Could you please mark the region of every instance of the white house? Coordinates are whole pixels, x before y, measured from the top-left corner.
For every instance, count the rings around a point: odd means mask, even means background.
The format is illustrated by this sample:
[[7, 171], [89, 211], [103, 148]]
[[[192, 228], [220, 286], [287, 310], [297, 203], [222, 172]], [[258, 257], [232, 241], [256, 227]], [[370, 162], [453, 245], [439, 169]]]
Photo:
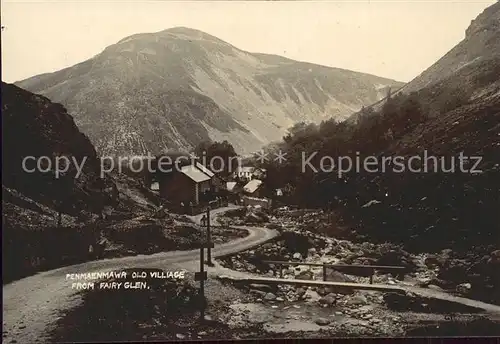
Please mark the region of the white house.
[[238, 177], [238, 178], [250, 180], [253, 178], [253, 174], [255, 170], [255, 168], [253, 167], [237, 167], [237, 168], [233, 174], [234, 179], [235, 178]]

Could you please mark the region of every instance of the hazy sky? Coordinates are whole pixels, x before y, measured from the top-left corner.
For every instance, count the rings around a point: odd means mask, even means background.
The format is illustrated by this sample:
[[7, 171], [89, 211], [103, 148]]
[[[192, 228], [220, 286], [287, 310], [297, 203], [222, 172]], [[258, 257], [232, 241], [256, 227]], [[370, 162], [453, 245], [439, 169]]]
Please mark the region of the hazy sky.
[[247, 51], [277, 54], [294, 59], [365, 72], [402, 81], [411, 80], [462, 40], [470, 21], [495, 1], [356, 1], [245, 1], [97, 1], [59, 2], [47, 0], [35, 1], [12, 1], [2, 1], [1, 23], [6, 27], [2, 33], [2, 80], [12, 82], [38, 74], [55, 71], [83, 61], [99, 53], [106, 47], [131, 34], [158, 31], [177, 26], [183, 26], [202, 30]]

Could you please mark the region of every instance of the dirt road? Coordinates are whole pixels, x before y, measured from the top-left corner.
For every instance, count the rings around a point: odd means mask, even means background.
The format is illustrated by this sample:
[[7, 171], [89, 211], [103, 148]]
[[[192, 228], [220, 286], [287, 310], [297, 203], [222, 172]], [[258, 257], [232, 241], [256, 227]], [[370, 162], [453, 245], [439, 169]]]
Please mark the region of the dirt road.
[[[66, 274], [117, 270], [125, 268], [161, 268], [167, 270], [185, 269], [190, 273], [194, 273], [199, 266], [199, 250], [166, 252], [150, 255], [144, 255], [88, 262], [45, 272], [10, 283], [3, 287], [3, 342], [8, 343], [23, 343], [46, 342], [48, 333], [53, 327], [56, 321], [68, 310], [81, 303], [81, 297], [77, 291], [71, 289], [72, 280], [66, 280]], [[242, 251], [263, 243], [275, 237], [277, 232], [266, 228], [254, 227], [238, 227], [249, 232], [247, 237], [216, 246], [213, 251], [213, 256], [217, 257]], [[229, 207], [214, 210], [212, 216], [214, 216], [234, 207]], [[209, 274], [216, 272], [217, 267], [208, 270]], [[196, 215], [195, 220], [200, 221]]]

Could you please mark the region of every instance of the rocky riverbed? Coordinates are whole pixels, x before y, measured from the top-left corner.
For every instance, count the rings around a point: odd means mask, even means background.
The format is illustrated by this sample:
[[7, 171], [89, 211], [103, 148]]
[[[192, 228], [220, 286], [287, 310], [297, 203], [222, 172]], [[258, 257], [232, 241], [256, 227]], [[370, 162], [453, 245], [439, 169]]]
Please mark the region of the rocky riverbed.
[[[265, 276], [289, 279], [323, 280], [323, 268], [306, 266], [284, 266], [280, 273], [278, 266], [263, 262], [267, 260], [291, 261], [314, 263], [337, 263], [371, 265], [391, 265], [405, 267], [397, 274], [392, 271], [376, 271], [373, 277], [373, 283], [424, 287], [466, 297], [471, 296], [472, 284], [462, 276], [462, 280], [453, 275], [446, 280], [442, 277], [450, 274], [450, 269], [457, 271], [457, 262], [466, 265], [464, 261], [458, 259], [450, 249], [434, 254], [411, 254], [396, 245], [386, 243], [377, 245], [366, 242], [358, 242], [330, 237], [324, 233], [325, 214], [315, 211], [296, 211], [285, 209], [269, 214], [260, 209], [249, 208], [227, 214], [226, 221], [236, 224], [258, 223], [278, 230], [282, 233], [274, 242], [219, 260], [220, 264], [228, 268]], [[390, 293], [344, 290], [337, 288], [281, 286], [274, 288], [264, 285], [250, 285], [249, 287], [239, 286], [254, 299], [249, 303], [232, 305], [233, 313], [250, 323], [262, 323], [264, 331], [282, 333], [300, 331], [317, 333], [318, 331], [343, 335], [378, 335], [399, 336], [407, 333], [419, 333], [414, 329], [441, 327], [443, 323], [460, 321], [466, 323], [482, 318], [475, 309], [447, 302], [421, 298], [409, 293], [405, 295]], [[327, 269], [327, 281], [369, 283], [370, 277], [362, 271], [351, 268]], [[497, 331], [500, 325], [494, 322]], [[488, 259], [494, 258], [495, 252]]]

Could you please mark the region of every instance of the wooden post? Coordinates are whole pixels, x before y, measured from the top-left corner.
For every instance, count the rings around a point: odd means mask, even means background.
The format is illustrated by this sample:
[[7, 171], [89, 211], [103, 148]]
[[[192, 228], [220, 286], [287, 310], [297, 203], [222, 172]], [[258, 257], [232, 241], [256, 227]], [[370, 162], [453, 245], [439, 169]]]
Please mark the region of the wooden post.
[[280, 273], [279, 272], [280, 278], [283, 278], [283, 266], [282, 265], [278, 265]]
[[324, 263], [323, 266], [323, 281], [327, 281], [327, 267]]
[[207, 245], [207, 265], [210, 266], [214, 266], [213, 261], [212, 263], [211, 250], [212, 246], [211, 239], [210, 217], [210, 207], [208, 207], [207, 210]]
[[205, 315], [206, 301], [204, 293], [204, 284], [206, 279], [207, 281], [207, 273], [204, 269], [204, 246], [203, 242], [200, 248], [200, 271], [195, 273], [195, 280], [200, 281], [199, 297], [200, 299], [199, 303], [200, 305], [200, 321], [204, 321]]
[[370, 282], [370, 284], [373, 284], [373, 281], [374, 269], [371, 269]]

